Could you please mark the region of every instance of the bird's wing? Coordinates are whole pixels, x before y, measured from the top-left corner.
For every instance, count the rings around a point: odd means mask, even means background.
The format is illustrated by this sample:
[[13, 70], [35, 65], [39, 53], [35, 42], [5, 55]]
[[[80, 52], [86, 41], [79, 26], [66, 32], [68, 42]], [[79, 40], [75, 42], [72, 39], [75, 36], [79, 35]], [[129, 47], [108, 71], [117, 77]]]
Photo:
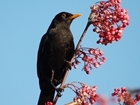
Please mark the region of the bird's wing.
[[66, 56], [69, 58], [67, 58], [69, 62], [73, 56], [75, 48], [75, 46], [73, 40], [71, 40], [70, 43], [68, 51]]
[[40, 72], [39, 74], [40, 65], [43, 53], [44, 49], [44, 48], [48, 39], [48, 37], [46, 33], [41, 39], [38, 51], [37, 60], [37, 73], [39, 78], [39, 76]]
[[[48, 34], [46, 33], [47, 34], [43, 35], [42, 39], [41, 39], [38, 51], [37, 60], [37, 73], [38, 75], [40, 88], [41, 90], [38, 102], [38, 105], [44, 105], [46, 101], [47, 102], [51, 102], [50, 101], [52, 102], [54, 97], [55, 91], [55, 90], [45, 76], [47, 74], [43, 74], [46, 72], [43, 70], [47, 70], [49, 68], [44, 69], [43, 67], [42, 69], [42, 63], [44, 66], [43, 58], [46, 58], [46, 56], [44, 56], [44, 53], [46, 53], [46, 44], [47, 46], [49, 42]], [[48, 45], [47, 47], [48, 50]]]

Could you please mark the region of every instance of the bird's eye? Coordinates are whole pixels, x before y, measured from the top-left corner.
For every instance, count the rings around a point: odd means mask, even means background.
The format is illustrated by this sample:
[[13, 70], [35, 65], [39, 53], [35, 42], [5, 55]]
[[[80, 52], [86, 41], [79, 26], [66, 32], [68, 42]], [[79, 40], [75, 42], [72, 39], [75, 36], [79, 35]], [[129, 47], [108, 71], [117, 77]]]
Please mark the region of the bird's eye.
[[66, 18], [66, 14], [62, 14], [62, 18]]

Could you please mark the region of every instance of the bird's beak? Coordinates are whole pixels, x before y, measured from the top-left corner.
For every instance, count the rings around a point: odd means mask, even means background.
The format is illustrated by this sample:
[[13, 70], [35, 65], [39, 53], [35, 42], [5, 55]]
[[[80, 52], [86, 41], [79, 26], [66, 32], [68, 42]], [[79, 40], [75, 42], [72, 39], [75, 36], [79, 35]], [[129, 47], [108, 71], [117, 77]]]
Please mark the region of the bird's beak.
[[68, 18], [70, 19], [74, 19], [82, 15], [80, 14], [73, 14], [73, 15]]

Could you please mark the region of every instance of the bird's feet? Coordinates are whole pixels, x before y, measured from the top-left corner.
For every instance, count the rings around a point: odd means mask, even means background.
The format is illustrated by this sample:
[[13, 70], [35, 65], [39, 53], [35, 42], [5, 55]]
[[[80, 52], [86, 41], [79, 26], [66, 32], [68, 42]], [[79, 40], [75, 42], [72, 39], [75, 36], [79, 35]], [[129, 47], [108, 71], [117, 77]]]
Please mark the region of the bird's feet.
[[63, 95], [61, 94], [64, 90], [64, 88], [57, 88], [53, 83], [52, 81], [51, 84], [56, 91], [59, 98], [60, 97]]
[[56, 88], [58, 98], [59, 97], [60, 97], [63, 95], [61, 94], [64, 90], [64, 88]]
[[70, 71], [71, 69], [72, 63], [69, 61], [65, 60], [66, 66]]

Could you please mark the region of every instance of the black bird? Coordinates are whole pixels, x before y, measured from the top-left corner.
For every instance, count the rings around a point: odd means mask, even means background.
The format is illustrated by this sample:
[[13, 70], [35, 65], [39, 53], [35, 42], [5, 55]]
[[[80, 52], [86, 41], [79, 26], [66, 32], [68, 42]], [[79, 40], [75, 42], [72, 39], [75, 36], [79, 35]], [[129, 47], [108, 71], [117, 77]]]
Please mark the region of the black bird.
[[55, 91], [57, 86], [61, 83], [67, 68], [68, 63], [71, 59], [74, 53], [74, 45], [73, 36], [70, 30], [70, 25], [73, 20], [74, 19], [80, 16], [80, 14], [73, 14], [66, 12], [62, 12], [58, 14], [57, 14], [52, 21], [52, 22], [49, 27], [48, 30], [43, 36], [40, 43], [38, 51], [37, 64], [37, 72], [39, 80], [40, 90], [41, 90], [40, 95], [38, 102], [38, 105], [45, 105], [45, 102], [52, 102], [54, 97]]

